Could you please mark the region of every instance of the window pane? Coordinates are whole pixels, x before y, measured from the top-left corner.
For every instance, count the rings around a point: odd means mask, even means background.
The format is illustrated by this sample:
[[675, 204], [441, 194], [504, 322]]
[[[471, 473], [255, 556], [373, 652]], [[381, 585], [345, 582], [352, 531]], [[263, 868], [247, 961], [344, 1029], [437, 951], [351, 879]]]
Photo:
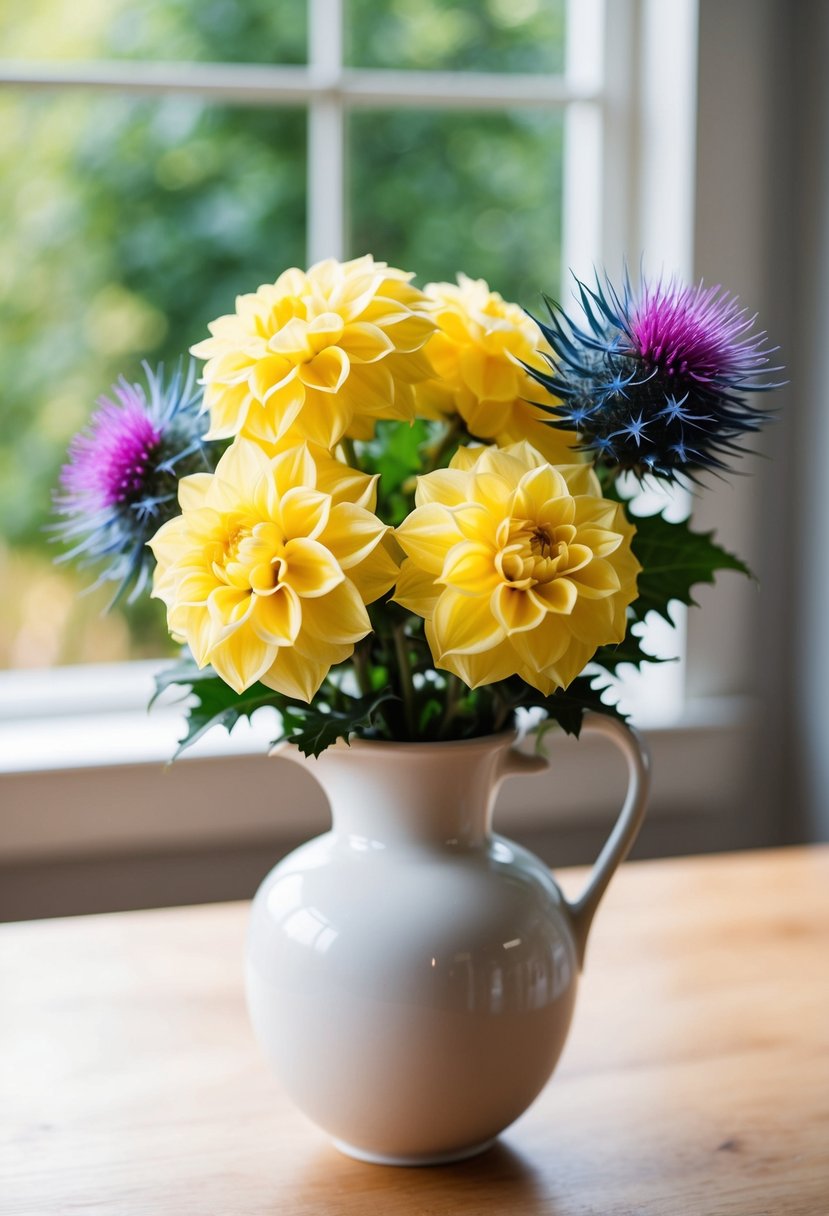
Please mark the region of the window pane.
[[541, 291], [556, 294], [560, 281], [562, 169], [562, 121], [559, 114], [524, 112], [501, 115], [405, 111], [353, 113], [350, 123], [350, 179], [351, 253], [367, 252], [417, 273], [418, 282], [454, 279], [457, 271], [488, 280], [491, 288], [535, 311], [539, 308]]
[[141, 358], [171, 363], [206, 334], [207, 321], [231, 308], [235, 296], [304, 261], [305, 119], [304, 111], [228, 108], [181, 98], [147, 101], [114, 96], [5, 94], [0, 100], [0, 319], [5, 339], [0, 349], [0, 375], [3, 384], [0, 456], [0, 666], [40, 665], [158, 653], [167, 642], [160, 605], [145, 600], [131, 612], [131, 637], [121, 613], [102, 622], [98, 617], [106, 596], [78, 597], [88, 579], [51, 565], [55, 550], [43, 538], [51, 497], [68, 439], [86, 420], [97, 397], [121, 375], [139, 378]]
[[0, 41], [5, 59], [87, 59], [106, 58], [267, 63], [305, 63], [307, 53], [306, 6], [293, 0], [162, 0], [83, 0], [73, 4], [64, 0], [30, 0], [0, 6]]
[[564, 65], [565, 0], [392, 0], [379, 4], [374, 0], [346, 0], [346, 61], [350, 66], [395, 69], [469, 70], [499, 72], [562, 73]]

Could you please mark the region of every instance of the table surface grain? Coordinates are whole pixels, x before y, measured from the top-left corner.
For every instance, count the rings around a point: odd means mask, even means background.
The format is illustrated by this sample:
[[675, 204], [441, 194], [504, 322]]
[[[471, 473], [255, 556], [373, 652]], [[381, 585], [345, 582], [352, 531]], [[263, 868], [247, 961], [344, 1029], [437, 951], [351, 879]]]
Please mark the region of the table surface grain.
[[[8, 926], [0, 928], [0, 1207], [1, 1216], [283, 1216], [434, 1216], [541, 1213], [556, 1216], [829, 1216], [829, 851], [828, 847], [627, 864], [613, 882], [595, 923], [571, 1036], [555, 1076], [535, 1104], [486, 1155], [459, 1165], [414, 1170], [372, 1166], [345, 1159], [292, 1107], [269, 1074], [249, 1031], [243, 1003], [241, 963], [247, 908], [238, 904], [120, 914]], [[582, 875], [560, 875], [571, 894]]]

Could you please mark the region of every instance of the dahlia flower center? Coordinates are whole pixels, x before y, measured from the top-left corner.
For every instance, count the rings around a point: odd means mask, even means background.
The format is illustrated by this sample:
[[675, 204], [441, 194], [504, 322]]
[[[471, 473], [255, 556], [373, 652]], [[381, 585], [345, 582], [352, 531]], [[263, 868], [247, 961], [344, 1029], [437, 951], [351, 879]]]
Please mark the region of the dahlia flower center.
[[509, 520], [507, 543], [496, 553], [495, 562], [496, 569], [505, 583], [516, 589], [525, 590], [537, 584], [545, 584], [586, 563], [584, 546], [574, 545], [575, 529], [572, 525], [552, 525], [541, 521]]
[[248, 591], [257, 595], [271, 595], [287, 582], [288, 564], [285, 553], [285, 539], [280, 528], [272, 523], [260, 523], [251, 528], [243, 524], [235, 524], [227, 534], [222, 552], [216, 555], [212, 564], [215, 575], [222, 582], [238, 590]]

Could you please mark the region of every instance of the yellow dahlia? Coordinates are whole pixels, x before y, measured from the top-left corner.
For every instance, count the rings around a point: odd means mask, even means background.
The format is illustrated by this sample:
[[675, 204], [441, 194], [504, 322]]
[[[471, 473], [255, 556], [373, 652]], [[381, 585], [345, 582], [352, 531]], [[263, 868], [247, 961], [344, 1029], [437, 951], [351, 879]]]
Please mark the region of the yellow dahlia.
[[418, 409], [429, 416], [459, 414], [474, 437], [503, 446], [527, 439], [551, 464], [579, 460], [573, 449], [578, 436], [544, 424], [551, 416], [533, 403], [541, 401], [558, 402], [521, 367], [521, 361], [549, 374], [549, 367], [538, 351], [550, 351], [537, 324], [517, 305], [490, 291], [486, 282], [458, 274], [458, 284], [430, 283], [424, 290], [432, 305], [430, 313], [439, 326], [425, 347], [436, 377], [417, 386]]
[[177, 640], [187, 642], [200, 668], [209, 664], [238, 693], [258, 681], [286, 695], [310, 702], [331, 667], [349, 657], [356, 643], [372, 630], [365, 606], [392, 587], [398, 570], [384, 542], [389, 530], [375, 515], [375, 479], [346, 467], [325, 452], [313, 455], [306, 444], [270, 457], [256, 444], [240, 438], [224, 453], [214, 474], [193, 474], [179, 482], [180, 515], [165, 523], [150, 543], [157, 562], [153, 594], [166, 603], [169, 630]]
[[620, 642], [626, 634], [626, 609], [635, 597], [639, 565], [630, 549], [634, 530], [620, 505], [603, 498], [596, 474], [585, 464], [552, 467], [525, 441], [500, 450], [494, 447], [460, 449], [449, 467], [418, 478], [416, 507], [395, 533], [406, 554], [394, 599], [426, 620], [426, 635], [437, 666], [455, 673], [472, 688], [517, 675], [546, 694], [567, 685], [580, 673], [600, 645]]
[[220, 439], [238, 435], [276, 441], [291, 427], [305, 438], [331, 449], [342, 437], [371, 438], [377, 418], [412, 420], [415, 411], [414, 384], [432, 373], [422, 350], [435, 325], [424, 312], [425, 296], [410, 284], [411, 275], [366, 256], [349, 262], [322, 261], [306, 272], [296, 268], [285, 271], [273, 284], [261, 285], [256, 292], [237, 297], [235, 314], [222, 316], [208, 326], [212, 336], [194, 346], [191, 353], [207, 360], [204, 370], [205, 402], [212, 423], [207, 438]]

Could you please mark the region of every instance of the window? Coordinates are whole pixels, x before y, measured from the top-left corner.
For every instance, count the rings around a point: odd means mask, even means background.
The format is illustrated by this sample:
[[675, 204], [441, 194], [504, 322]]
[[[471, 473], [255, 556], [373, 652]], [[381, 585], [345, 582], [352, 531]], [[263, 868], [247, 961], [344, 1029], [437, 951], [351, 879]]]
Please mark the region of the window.
[[[364, 0], [308, 0], [307, 29], [295, 19], [302, 6], [253, 3], [246, 37], [238, 29], [239, 6], [197, 6], [182, 0], [158, 0], [152, 5], [112, 7], [106, 58], [86, 58], [95, 40], [76, 13], [62, 53], [50, 61], [28, 59], [24, 20], [14, 49], [20, 57], [3, 65], [4, 97], [23, 218], [47, 249], [74, 243], [80, 280], [43, 292], [46, 261], [35, 272], [16, 348], [32, 342], [22, 361], [21, 393], [45, 367], [53, 392], [37, 437], [23, 436], [41, 462], [53, 459], [65, 410], [90, 401], [130, 357], [185, 348], [234, 296], [287, 265], [366, 250], [430, 277], [448, 278], [460, 267], [485, 276], [503, 293], [531, 305], [539, 286], [557, 288], [563, 266], [587, 277], [598, 262], [618, 269], [624, 256], [647, 250], [647, 265], [693, 273], [696, 4], [693, 0], [503, 0], [377, 4]], [[174, 713], [143, 717], [152, 660], [126, 667], [10, 672], [0, 678], [3, 765], [14, 777], [7, 816], [21, 811], [52, 772], [89, 822], [89, 834], [59, 827], [49, 811], [49, 840], [96, 842], [99, 765], [130, 764], [131, 783], [149, 780], [143, 761], [167, 757], [177, 728]], [[728, 747], [728, 730], [739, 728], [727, 678], [698, 685], [717, 702], [705, 708], [701, 727], [662, 732], [664, 753], [683, 747], [684, 805], [711, 794], [704, 756]], [[77, 198], [57, 198], [48, 179], [21, 168], [40, 140], [59, 161], [69, 147], [84, 151]], [[76, 304], [108, 238], [147, 294], [109, 285], [80, 318]], [[687, 708], [676, 667], [658, 670], [638, 695], [646, 710], [656, 697]], [[167, 808], [146, 798], [142, 826], [132, 828], [145, 843], [166, 837]], [[148, 157], [177, 232], [175, 245], [158, 221], [143, 173]], [[94, 377], [88, 365], [64, 371], [78, 340], [102, 353]], [[182, 835], [211, 815], [193, 795], [177, 816]], [[28, 498], [15, 480], [21, 459], [5, 454], [12, 516]], [[262, 747], [255, 729], [248, 740], [210, 740], [210, 755]], [[153, 623], [133, 621], [134, 655], [153, 653]], [[152, 304], [156, 278], [179, 285], [170, 308]], [[8, 585], [28, 579], [6, 548]], [[671, 759], [661, 769], [668, 802], [678, 765]], [[101, 654], [102, 626], [96, 625], [83, 657]], [[24, 643], [40, 657], [45, 640], [34, 631]], [[112, 134], [122, 141], [117, 162], [105, 154]], [[210, 260], [210, 290], [193, 291]], [[271, 817], [265, 807], [252, 821], [260, 834]], [[12, 847], [25, 850], [28, 836], [21, 827]], [[39, 599], [61, 598], [48, 581]], [[90, 197], [101, 210], [90, 217], [83, 207]], [[48, 3], [31, 10], [48, 22]]]

